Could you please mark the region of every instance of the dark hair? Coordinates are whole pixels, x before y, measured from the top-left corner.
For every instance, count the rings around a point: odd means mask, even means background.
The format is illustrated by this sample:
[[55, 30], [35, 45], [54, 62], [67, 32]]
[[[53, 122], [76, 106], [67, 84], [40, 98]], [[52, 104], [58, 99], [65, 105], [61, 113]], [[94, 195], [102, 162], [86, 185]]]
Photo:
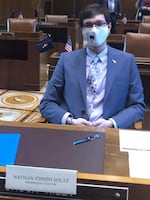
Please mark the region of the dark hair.
[[91, 4], [86, 7], [83, 9], [81, 11], [79, 15], [79, 22], [81, 27], [83, 27], [83, 23], [84, 19], [91, 18], [99, 14], [103, 14], [105, 18], [107, 23], [110, 23], [110, 16], [109, 12], [106, 8], [101, 6], [100, 4], [94, 3], [95, 4]]
[[13, 9], [9, 15], [9, 18], [16, 18], [16, 11], [14, 10]]

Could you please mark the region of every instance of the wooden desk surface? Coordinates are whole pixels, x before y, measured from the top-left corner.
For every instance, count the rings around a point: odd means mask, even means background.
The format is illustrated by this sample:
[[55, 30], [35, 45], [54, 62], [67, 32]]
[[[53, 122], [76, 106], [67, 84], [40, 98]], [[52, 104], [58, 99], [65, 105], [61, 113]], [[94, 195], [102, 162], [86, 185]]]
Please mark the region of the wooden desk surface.
[[[105, 148], [105, 152], [104, 169], [104, 173], [105, 175], [124, 176], [129, 177], [128, 160], [128, 154], [125, 152], [120, 152], [119, 145], [119, 135], [118, 137], [119, 132], [118, 129], [107, 129], [105, 133], [106, 137]], [[90, 127], [70, 126], [62, 125], [46, 124], [34, 124], [18, 122], [10, 123], [12, 122], [1, 122], [0, 120], [0, 131], [4, 129], [2, 128], [7, 126], [10, 127], [18, 127], [18, 131], [19, 131], [19, 127], [22, 128], [22, 127], [27, 128], [49, 129], [54, 130], [59, 130], [82, 131], [86, 133], [87, 131], [94, 132], [103, 132], [103, 130], [101, 130], [98, 128]], [[1, 171], [5, 171], [5, 167], [1, 167]]]
[[95, 140], [78, 145], [73, 145], [73, 142], [83, 139], [94, 136], [95, 132], [89, 130], [83, 131], [85, 130], [79, 130], [81, 131], [67, 129], [63, 130], [59, 130], [52, 128], [48, 128], [40, 129], [36, 127], [23, 127], [13, 126], [0, 126], [0, 133], [20, 133], [21, 137], [15, 163], [16, 165], [20, 165], [40, 167], [46, 167], [78, 170], [79, 172], [94, 173], [103, 173], [103, 169], [105, 138], [105, 134], [100, 132], [98, 133], [100, 138]]
[[60, 53], [58, 52], [53, 52], [50, 56], [50, 58], [59, 59], [60, 55]]
[[[118, 129], [107, 129], [105, 135], [106, 135], [105, 150], [104, 170], [104, 174], [106, 175], [121, 176], [129, 177], [128, 160], [128, 154], [125, 152], [120, 152], [119, 145], [119, 135], [118, 137], [119, 132]], [[46, 124], [34, 124], [18, 122], [10, 123], [12, 122], [0, 122], [0, 130], [4, 130], [2, 128], [3, 126], [14, 127], [18, 127], [18, 131], [19, 131], [19, 127], [22, 128], [22, 127], [27, 128], [49, 129], [54, 130], [59, 130], [82, 131], [86, 133], [87, 131], [94, 132], [100, 132], [104, 131], [99, 129], [99, 128], [90, 127], [70, 126], [62, 125]], [[1, 171], [5, 171], [5, 167], [1, 167]]]
[[148, 57], [136, 57], [136, 59], [137, 63], [141, 63], [148, 64], [150, 65], [150, 58]]
[[41, 31], [37, 32], [32, 32], [34, 33], [26, 32], [0, 32], [0, 40], [28, 40], [26, 41], [31, 40], [36, 41], [44, 39], [46, 36], [47, 38], [47, 34], [46, 34]]
[[136, 62], [138, 66], [139, 72], [141, 75], [148, 75], [146, 76], [150, 75], [150, 58], [148, 57], [136, 57]]
[[[129, 188], [129, 200], [149, 200], [150, 192], [150, 180], [148, 179], [129, 178], [128, 161], [128, 154], [124, 152], [120, 152], [119, 147], [119, 136], [118, 138], [119, 130], [117, 129], [107, 129], [105, 133], [106, 137], [105, 152], [104, 170], [104, 174], [96, 174], [82, 173], [78, 173], [78, 179], [79, 183], [93, 184], [112, 185], [127, 187]], [[53, 130], [68, 130], [72, 131], [73, 130], [87, 132], [87, 131], [94, 132], [99, 132], [103, 131], [97, 128], [96, 128], [69, 126], [64, 125], [44, 124], [33, 124], [17, 122], [13, 123], [13, 124], [9, 122], [0, 122], [0, 127], [5, 126], [11, 127], [16, 126], [19, 128], [22, 127], [39, 128], [41, 131], [46, 128]], [[0, 167], [0, 172], [5, 172], [5, 167]], [[1, 196], [0, 199], [2, 199]], [[94, 199], [89, 199], [92, 200]]]

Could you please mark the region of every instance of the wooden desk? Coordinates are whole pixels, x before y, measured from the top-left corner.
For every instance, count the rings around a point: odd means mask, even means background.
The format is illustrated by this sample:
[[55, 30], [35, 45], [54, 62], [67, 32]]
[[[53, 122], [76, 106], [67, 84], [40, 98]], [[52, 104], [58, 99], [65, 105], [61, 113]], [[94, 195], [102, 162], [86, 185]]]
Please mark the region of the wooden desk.
[[109, 45], [113, 47], [118, 49], [123, 50], [124, 46], [124, 42], [125, 36], [124, 34], [110, 34], [108, 37], [107, 42]]
[[49, 57], [50, 65], [52, 66], [56, 66], [57, 63], [60, 56], [60, 53], [58, 52], [53, 52]]
[[150, 75], [150, 58], [148, 57], [136, 57], [136, 62], [138, 66], [140, 74], [143, 75]]
[[139, 71], [143, 85], [144, 91], [145, 102], [149, 107], [150, 103], [150, 89], [149, 91], [150, 80], [149, 75], [150, 77], [150, 58], [148, 57], [136, 57], [136, 60]]
[[59, 52], [53, 52], [49, 57], [49, 74], [48, 72], [49, 76], [49, 80], [50, 79], [55, 69], [55, 67], [59, 59]]
[[[101, 192], [100, 188], [95, 188], [95, 186], [100, 185], [128, 188], [129, 196], [129, 200], [149, 200], [150, 194], [150, 179], [145, 179], [131, 178], [129, 177], [128, 162], [128, 154], [125, 152], [120, 152], [119, 147], [119, 138], [118, 133], [119, 135], [118, 129], [108, 129], [105, 134], [106, 135], [105, 152], [104, 170], [104, 174], [96, 174], [78, 173], [78, 196], [63, 198], [59, 197], [55, 198], [51, 197], [51, 198], [47, 196], [47, 199], [72, 199], [72, 198], [77, 200], [81, 199], [85, 200], [89, 199], [90, 200], [97, 200], [101, 199]], [[90, 131], [96, 133], [102, 131], [97, 128], [80, 127], [72, 126], [57, 125], [49, 124], [36, 124], [20, 123], [0, 122], [0, 131], [6, 126], [13, 129], [13, 127], [18, 127], [18, 133], [21, 128], [26, 128], [26, 130], [33, 128], [34, 129], [38, 128], [41, 132], [41, 137], [44, 136], [42, 130], [46, 129], [53, 130], [68, 131], [85, 132], [85, 134]], [[4, 181], [0, 180], [0, 199], [17, 199], [18, 195], [26, 199], [46, 199], [45, 194], [41, 195], [40, 197], [36, 194], [32, 193], [28, 194], [17, 194], [17, 195], [13, 194], [13, 198], [9, 192], [4, 191]], [[124, 200], [128, 200], [124, 197], [119, 192], [115, 192], [111, 190], [111, 196], [103, 198], [105, 200], [117, 199]], [[1, 172], [5, 172], [5, 167], [0, 167]], [[81, 187], [80, 184], [85, 184], [87, 187]], [[103, 192], [109, 194], [108, 190], [103, 190]], [[95, 185], [92, 188], [86, 184]]]
[[139, 23], [141, 23], [141, 20], [128, 20], [126, 24], [122, 23], [122, 21], [121, 20], [117, 20], [116, 29], [116, 33], [119, 34], [126, 34], [128, 32], [138, 32], [139, 27]]
[[[32, 128], [33, 127], [19, 127], [19, 131], [17, 126], [0, 126], [0, 133], [20, 133], [21, 137], [16, 159], [15, 164], [18, 165], [32, 166], [41, 167], [47, 167], [67, 169], [72, 169], [77, 170], [81, 172], [92, 173], [103, 173], [103, 168], [104, 152], [105, 134], [100, 132], [100, 139], [94, 140], [91, 142], [87, 142], [81, 145], [73, 145], [73, 142], [82, 139], [86, 138], [90, 136], [95, 135], [95, 132], [89, 130], [85, 132], [81, 130], [79, 131], [66, 129], [64, 130], [60, 130], [49, 128], [40, 129], [36, 127]], [[88, 160], [90, 156], [90, 161]]]
[[69, 37], [71, 38], [72, 44], [72, 49], [74, 50], [80, 48], [82, 43], [81, 31], [80, 29], [79, 22], [77, 21], [70, 21], [67, 23], [55, 23], [41, 22], [39, 26], [39, 30], [41, 30], [45, 33], [47, 33], [51, 34], [53, 41], [54, 48], [50, 51], [52, 52], [56, 51], [60, 53], [65, 51], [65, 45]]
[[[24, 90], [40, 90], [41, 86], [41, 73], [45, 73], [45, 76], [46, 76], [47, 53], [42, 53], [40, 54], [37, 48], [36, 44], [44, 38], [45, 38], [45, 34], [40, 33], [42, 32], [30, 33], [21, 33], [18, 32], [7, 35], [5, 33], [0, 35], [0, 72], [1, 70], [0, 77], [0, 88], [3, 89]], [[44, 71], [44, 65], [45, 67], [45, 72]]]

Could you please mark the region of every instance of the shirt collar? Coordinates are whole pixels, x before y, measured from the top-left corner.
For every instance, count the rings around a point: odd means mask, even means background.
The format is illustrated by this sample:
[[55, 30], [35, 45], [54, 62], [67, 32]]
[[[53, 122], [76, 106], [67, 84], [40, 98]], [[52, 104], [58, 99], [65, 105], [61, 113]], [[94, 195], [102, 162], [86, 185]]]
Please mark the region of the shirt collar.
[[98, 56], [101, 61], [103, 62], [103, 59], [106, 55], [107, 57], [108, 50], [108, 46], [106, 46], [104, 50], [98, 54], [97, 54], [91, 50], [87, 47], [86, 50], [87, 54], [91, 59], [92, 60], [96, 57]]

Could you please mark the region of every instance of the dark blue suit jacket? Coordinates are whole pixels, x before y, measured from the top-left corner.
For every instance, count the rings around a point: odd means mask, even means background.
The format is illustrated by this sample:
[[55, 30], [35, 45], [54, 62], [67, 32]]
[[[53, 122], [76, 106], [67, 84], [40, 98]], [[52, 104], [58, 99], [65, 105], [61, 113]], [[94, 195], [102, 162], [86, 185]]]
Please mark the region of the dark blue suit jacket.
[[[122, 13], [122, 5], [120, 0], [115, 0], [115, 13], [117, 14]], [[108, 8], [108, 0], [95, 0], [95, 3], [97, 3], [107, 8]]]
[[144, 0], [140, 0], [138, 4], [138, 7], [140, 7], [144, 6]]
[[[119, 128], [124, 128], [128, 127], [137, 121], [143, 119], [145, 110], [144, 98], [143, 93], [143, 89], [141, 81], [134, 57], [132, 54], [126, 53], [116, 49], [108, 47], [108, 65], [106, 81], [106, 86], [104, 99], [103, 116], [104, 119], [112, 118], [116, 121]], [[86, 112], [86, 49], [81, 49], [70, 52], [64, 53], [63, 52], [58, 62], [55, 70], [50, 81], [48, 83], [47, 89], [45, 94], [41, 102], [40, 106], [40, 110], [42, 114], [49, 122], [56, 123], [61, 123], [61, 120], [66, 111], [70, 112], [74, 118], [79, 118], [79, 117], [88, 119]]]

